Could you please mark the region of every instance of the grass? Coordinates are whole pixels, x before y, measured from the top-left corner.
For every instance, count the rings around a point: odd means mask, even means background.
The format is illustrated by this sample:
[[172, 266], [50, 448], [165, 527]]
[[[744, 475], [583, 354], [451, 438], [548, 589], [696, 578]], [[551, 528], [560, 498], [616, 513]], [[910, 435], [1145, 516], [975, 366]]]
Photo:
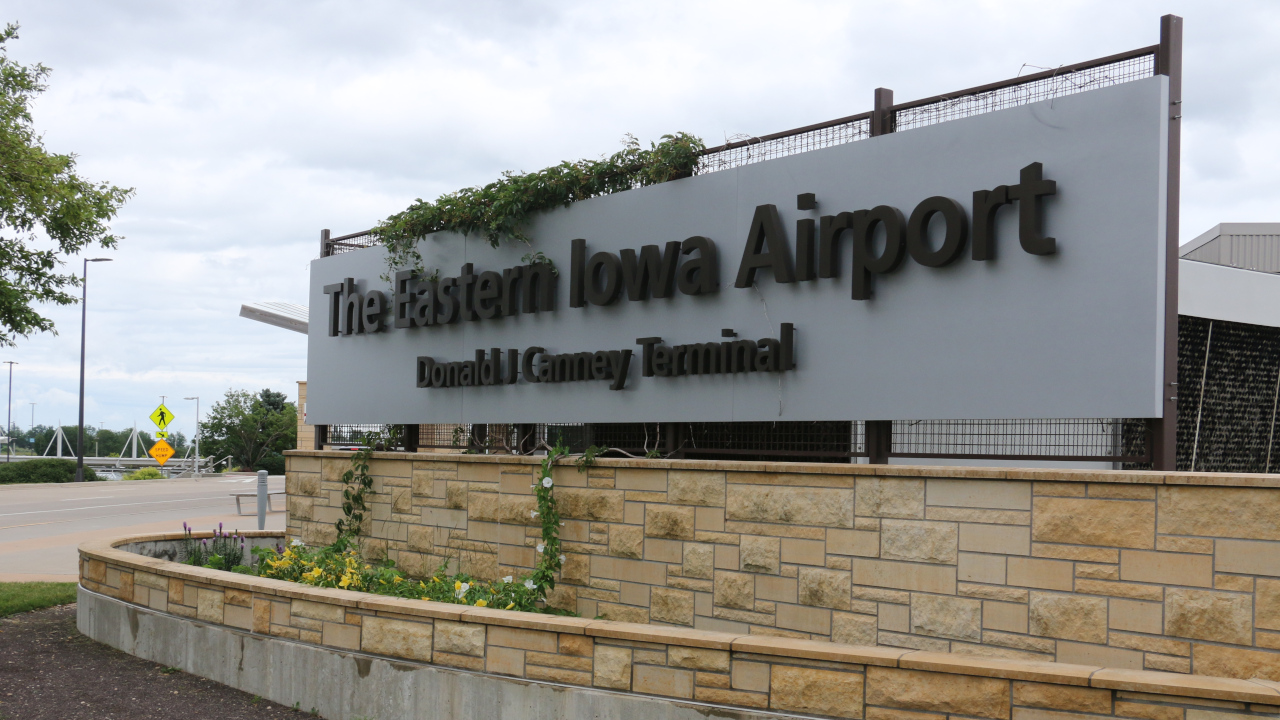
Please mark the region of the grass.
[[28, 582], [0, 583], [0, 618], [15, 614], [75, 602], [76, 598], [76, 583]]

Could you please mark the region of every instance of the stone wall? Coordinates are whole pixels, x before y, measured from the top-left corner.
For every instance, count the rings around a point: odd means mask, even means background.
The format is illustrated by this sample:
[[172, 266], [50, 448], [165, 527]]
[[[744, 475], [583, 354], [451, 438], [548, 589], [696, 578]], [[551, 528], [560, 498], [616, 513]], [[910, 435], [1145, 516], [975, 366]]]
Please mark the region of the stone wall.
[[[680, 702], [700, 702], [703, 716], [746, 718], [753, 709], [796, 715], [883, 720], [945, 720], [948, 714], [995, 720], [1095, 720], [1112, 717], [1139, 720], [1239, 720], [1280, 714], [1280, 683], [964, 656], [891, 648], [863, 647], [746, 633], [725, 633], [468, 607], [319, 588], [194, 567], [125, 552], [107, 542], [90, 542], [80, 547], [82, 590], [116, 599], [137, 609], [124, 621], [94, 622], [91, 601], [81, 604], [80, 627], [92, 635], [135, 651], [144, 641], [190, 661], [193, 654], [214, 656], [191, 662], [191, 669], [206, 668], [221, 681], [241, 682], [279, 702], [312, 705], [316, 698], [291, 696], [269, 680], [293, 670], [268, 661], [274, 653], [263, 648], [245, 675], [224, 676], [238, 664], [235, 655], [277, 637], [342, 653], [360, 670], [332, 680], [329, 696], [351, 698], [359, 694], [354, 686], [371, 673], [370, 659], [397, 660], [395, 676], [426, 665], [488, 673], [489, 695], [501, 695], [507, 677], [525, 684], [555, 683], [560, 694], [599, 688], [622, 698], [644, 695]], [[238, 632], [241, 637], [196, 648], [152, 636], [162, 624], [138, 622], [143, 611], [189, 619], [200, 625]], [[385, 697], [362, 697], [364, 707], [379, 707], [383, 718], [413, 688], [403, 687]], [[503, 707], [503, 717], [543, 717], [528, 706]], [[354, 715], [326, 705], [323, 709], [344, 718]], [[431, 707], [440, 707], [441, 698], [426, 698]], [[608, 717], [642, 716], [613, 711]], [[654, 711], [644, 717], [674, 717]], [[164, 540], [178, 535], [133, 540]], [[181, 661], [165, 654], [163, 662]]]
[[[564, 518], [565, 568], [551, 603], [584, 616], [739, 634], [768, 635], [1020, 659], [1223, 676], [1280, 678], [1280, 476], [678, 461], [602, 460], [582, 474], [570, 465], [555, 470], [556, 496]], [[523, 574], [533, 567], [539, 531], [531, 517], [536, 458], [464, 455], [425, 459], [420, 454], [379, 453], [371, 467], [376, 479], [366, 552], [389, 556], [411, 572], [423, 573], [446, 561], [481, 578]], [[349, 466], [349, 454], [298, 452], [289, 457], [289, 533], [311, 544], [329, 542], [340, 514], [341, 475]]]

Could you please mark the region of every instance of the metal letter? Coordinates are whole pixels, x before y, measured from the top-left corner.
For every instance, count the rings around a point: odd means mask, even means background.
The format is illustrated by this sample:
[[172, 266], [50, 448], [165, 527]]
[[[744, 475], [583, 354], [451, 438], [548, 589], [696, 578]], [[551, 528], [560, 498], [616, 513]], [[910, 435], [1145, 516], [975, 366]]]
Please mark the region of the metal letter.
[[683, 261], [677, 275], [677, 286], [681, 293], [688, 295], [697, 295], [717, 292], [719, 288], [718, 258], [715, 242], [703, 236], [692, 236], [682, 243], [682, 255], [688, 255], [696, 250], [700, 256]]
[[363, 303], [362, 317], [364, 332], [369, 333], [382, 332], [385, 328], [384, 314], [386, 307], [386, 296], [381, 290], [371, 290], [366, 293]]
[[503, 276], [494, 271], [485, 271], [479, 275], [476, 281], [474, 297], [474, 311], [480, 319], [486, 320], [498, 317], [501, 309], [498, 301], [502, 293]]
[[653, 364], [652, 360], [654, 346], [662, 342], [662, 337], [637, 338], [636, 343], [642, 346], [642, 363], [641, 368], [643, 377], [650, 377], [654, 376]]
[[408, 328], [413, 327], [417, 324], [413, 311], [413, 307], [417, 298], [416, 291], [416, 273], [410, 270], [404, 270], [395, 272], [393, 290], [394, 320], [394, 328]]
[[754, 284], [756, 271], [761, 268], [771, 268], [776, 283], [789, 283], [795, 280], [791, 264], [792, 254], [775, 205], [765, 204], [756, 207], [734, 287], [747, 288]]
[[362, 319], [363, 297], [356, 289], [355, 281], [351, 278], [345, 278], [344, 285], [341, 316], [342, 320], [342, 334], [349, 335], [354, 333], [362, 334], [364, 330]]
[[584, 268], [586, 257], [585, 239], [578, 238], [571, 241], [570, 284], [570, 297], [569, 304], [571, 308], [585, 307], [584, 290]]
[[[900, 265], [905, 255], [905, 249], [903, 240], [905, 221], [901, 212], [894, 207], [882, 205], [874, 208], [856, 220], [854, 228], [852, 298], [856, 300], [866, 300], [872, 296], [872, 275], [892, 272]], [[881, 256], [874, 256], [874, 230], [877, 223], [885, 228], [885, 246]]]
[[535, 359], [538, 354], [545, 352], [544, 348], [535, 346], [528, 348], [524, 351], [521, 365], [522, 373], [526, 381], [532, 383], [541, 382], [535, 367]]
[[610, 390], [622, 390], [625, 386], [626, 381], [628, 376], [629, 366], [633, 351], [629, 349], [625, 349], [620, 351], [608, 351], [610, 359], [611, 369], [613, 380], [610, 386]]
[[673, 289], [677, 266], [681, 251], [681, 243], [677, 241], [667, 242], [660, 258], [657, 245], [641, 246], [638, 263], [636, 253], [633, 249], [622, 249], [620, 255], [623, 281], [626, 287], [628, 299], [632, 301], [646, 300], [650, 295], [655, 298], [665, 298], [670, 296]]
[[338, 336], [340, 332], [340, 323], [342, 292], [345, 284], [337, 283], [323, 286], [323, 293], [329, 296], [328, 305], [328, 332], [329, 336], [334, 337]]
[[1008, 186], [1001, 185], [991, 190], [981, 190], [973, 192], [972, 219], [972, 259], [976, 261], [986, 261], [996, 259], [996, 220], [998, 210], [1009, 203]]
[[[621, 288], [621, 264], [617, 256], [606, 251], [602, 251], [593, 255], [586, 264], [583, 280], [586, 300], [591, 304], [602, 306], [614, 303], [618, 298]], [[598, 284], [598, 280], [603, 280], [602, 284]]]
[[[909, 253], [920, 264], [929, 267], [941, 267], [951, 263], [959, 257], [964, 247], [968, 225], [964, 209], [957, 201], [941, 196], [936, 196], [927, 199], [918, 204], [907, 223], [906, 242]], [[937, 250], [932, 249], [929, 237], [929, 225], [934, 214], [941, 214], [945, 222], [945, 233], [943, 242]]]
[[867, 211], [861, 210], [856, 212], [842, 212], [834, 216], [824, 216], [820, 218], [820, 232], [817, 277], [822, 278], [833, 278], [839, 275], [839, 241], [845, 231], [852, 230]]
[[431, 357], [419, 356], [417, 359], [417, 387], [422, 388], [430, 388], [432, 385], [432, 371], [435, 366], [435, 362]]
[[1008, 191], [1010, 199], [1019, 201], [1019, 241], [1025, 252], [1037, 255], [1047, 255], [1056, 253], [1055, 238], [1042, 236], [1039, 197], [1056, 195], [1056, 181], [1043, 179], [1043, 163], [1034, 162], [1020, 170], [1020, 183], [1009, 187]]

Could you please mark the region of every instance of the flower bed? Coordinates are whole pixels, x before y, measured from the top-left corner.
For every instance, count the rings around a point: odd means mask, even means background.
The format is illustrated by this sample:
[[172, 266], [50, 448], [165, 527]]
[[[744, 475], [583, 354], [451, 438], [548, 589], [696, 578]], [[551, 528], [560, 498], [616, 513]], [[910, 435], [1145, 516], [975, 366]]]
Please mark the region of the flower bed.
[[[529, 612], [569, 615], [575, 614], [545, 606], [547, 592], [553, 589], [565, 558], [560, 552], [559, 529], [562, 525], [553, 492], [552, 467], [568, 453], [563, 447], [555, 447], [544, 459], [540, 478], [534, 485], [539, 510], [531, 511], [533, 518], [541, 518], [543, 540], [536, 547], [540, 560], [531, 575], [517, 579], [510, 575], [495, 581], [479, 580], [465, 573], [449, 574], [447, 560], [428, 577], [412, 578], [390, 560], [366, 561], [359, 553], [356, 538], [366, 509], [363, 496], [368, 487], [368, 458], [372, 451], [360, 451], [352, 458], [352, 469], [345, 473], [344, 480], [350, 487], [344, 491], [346, 517], [338, 522], [340, 535], [334, 544], [313, 549], [295, 538], [288, 547], [253, 547], [250, 553], [257, 560], [245, 557], [245, 536], [237, 532], [225, 533], [221, 522], [211, 538], [197, 538], [184, 521], [185, 538], [180, 561], [196, 566], [294, 582], [315, 587], [344, 589], [402, 598]], [[371, 438], [369, 448], [378, 444]], [[588, 463], [579, 463], [580, 472]]]

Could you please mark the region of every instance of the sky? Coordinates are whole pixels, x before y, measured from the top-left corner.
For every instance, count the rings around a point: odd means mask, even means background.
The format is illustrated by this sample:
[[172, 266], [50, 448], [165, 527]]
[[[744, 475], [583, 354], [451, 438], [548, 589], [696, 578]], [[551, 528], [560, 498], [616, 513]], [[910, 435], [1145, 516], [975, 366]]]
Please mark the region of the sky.
[[[1273, 0], [1129, 2], [900, 1], [896, 2], [466, 2], [147, 2], [8, 0], [0, 11], [0, 21], [21, 23], [9, 57], [53, 68], [48, 88], [33, 110], [48, 151], [77, 154], [82, 176], [137, 190], [112, 225], [123, 238], [117, 250], [88, 252], [114, 260], [89, 266], [85, 424], [141, 428], [163, 395], [177, 419], [171, 428], [193, 434], [197, 395], [203, 412], [230, 389], [285, 391], [294, 400], [306, 372], [305, 336], [238, 317], [242, 302], [305, 302], [309, 262], [317, 256], [321, 228], [339, 235], [366, 229], [416, 200], [491, 181], [505, 171], [532, 171], [565, 160], [611, 154], [629, 132], [647, 144], [670, 132], [689, 131], [714, 146], [735, 135], [761, 135], [869, 110], [875, 87], [892, 88], [899, 103], [1157, 43], [1160, 15], [1173, 12], [1186, 18], [1181, 225], [1183, 243], [1220, 222], [1280, 222], [1280, 43], [1280, 4]], [[0, 361], [13, 361], [12, 422], [45, 424], [77, 422], [80, 310], [78, 306], [45, 308], [58, 333], [34, 335], [0, 351]]]

